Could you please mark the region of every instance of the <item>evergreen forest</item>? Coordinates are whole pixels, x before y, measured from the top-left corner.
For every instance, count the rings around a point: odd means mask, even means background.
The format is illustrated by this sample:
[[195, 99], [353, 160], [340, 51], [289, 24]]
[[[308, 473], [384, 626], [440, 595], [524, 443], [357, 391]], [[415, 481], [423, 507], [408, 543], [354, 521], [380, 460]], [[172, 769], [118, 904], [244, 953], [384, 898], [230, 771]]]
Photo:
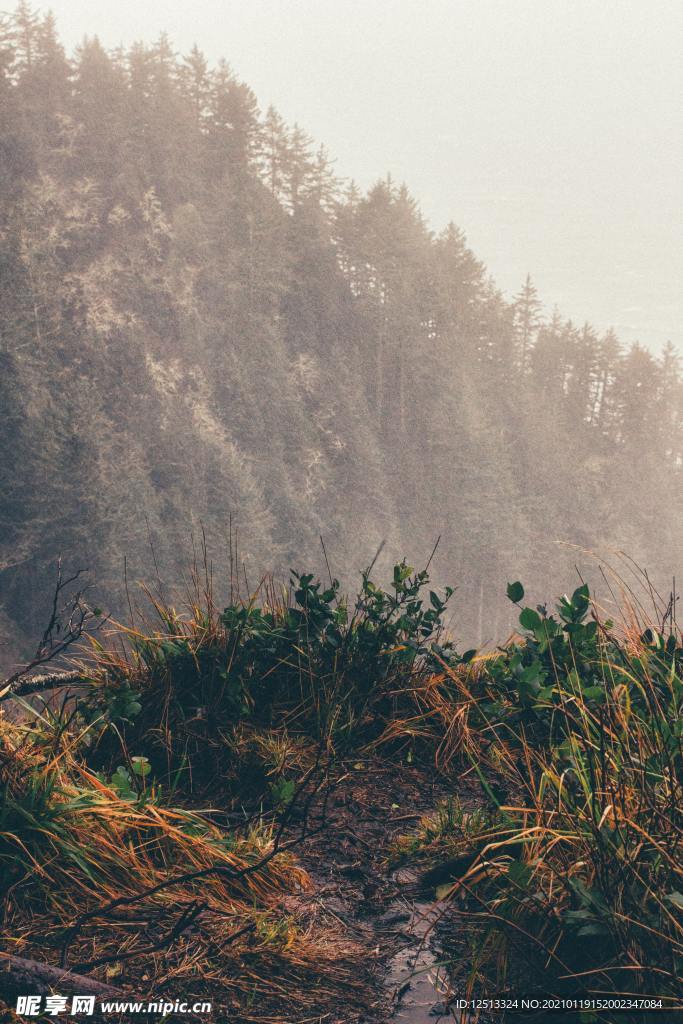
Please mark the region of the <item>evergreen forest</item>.
[[456, 583], [455, 629], [471, 643], [502, 636], [510, 623], [499, 580], [521, 576], [539, 596], [586, 561], [585, 551], [625, 551], [665, 589], [681, 562], [681, 376], [677, 351], [622, 344], [612, 331], [598, 332], [575, 310], [548, 310], [529, 275], [513, 298], [502, 295], [456, 225], [433, 232], [406, 186], [385, 176], [366, 192], [335, 176], [333, 159], [298, 126], [285, 124], [275, 109], [260, 110], [254, 94], [225, 61], [211, 68], [197, 47], [181, 56], [163, 33], [156, 43], [108, 53], [93, 35], [66, 55], [53, 19], [22, 1], [0, 26], [0, 623], [3, 662], [13, 663], [43, 622], [56, 559], [88, 569], [103, 605], [119, 615], [125, 606], [125, 578], [177, 580], [203, 531], [219, 576], [226, 568], [231, 535], [254, 586], [266, 569], [285, 579], [291, 566], [322, 567], [321, 535], [335, 575], [350, 581], [386, 542], [378, 564], [386, 569], [405, 555], [424, 563], [440, 536], [431, 571], [437, 581]]

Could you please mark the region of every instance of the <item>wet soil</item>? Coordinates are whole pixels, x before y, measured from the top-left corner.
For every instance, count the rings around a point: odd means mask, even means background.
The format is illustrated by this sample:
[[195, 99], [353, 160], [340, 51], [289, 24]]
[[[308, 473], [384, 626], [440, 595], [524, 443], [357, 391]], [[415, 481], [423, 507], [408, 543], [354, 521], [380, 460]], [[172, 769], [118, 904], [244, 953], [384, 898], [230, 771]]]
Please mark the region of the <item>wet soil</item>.
[[[301, 1024], [341, 1024], [432, 1024], [461, 1019], [448, 1005], [452, 994], [438, 934], [443, 933], [443, 905], [436, 902], [434, 881], [424, 877], [428, 865], [408, 862], [392, 867], [393, 846], [398, 838], [414, 830], [423, 816], [432, 813], [440, 802], [455, 794], [464, 805], [474, 808], [482, 803], [481, 789], [471, 777], [445, 778], [429, 766], [367, 757], [341, 766], [335, 780], [326, 829], [297, 845], [296, 858], [312, 878], [313, 890], [293, 897], [290, 909], [300, 921], [325, 922], [352, 963], [356, 989], [353, 999], [343, 985], [319, 1018], [303, 1014]], [[44, 713], [46, 707], [57, 712], [79, 696], [75, 680], [71, 686], [53, 688], [46, 693], [33, 693], [21, 702], [5, 701], [0, 711], [15, 720], [29, 721], [32, 713]], [[277, 1007], [263, 1008], [266, 1021], [282, 1020]], [[298, 1020], [287, 1018], [287, 1024], [300, 1024]]]
[[392, 844], [401, 836], [412, 831], [424, 815], [432, 812], [439, 802], [456, 793], [464, 803], [475, 806], [482, 801], [478, 785], [465, 778], [446, 780], [427, 767], [390, 764], [385, 761], [362, 761], [348, 766], [337, 782], [327, 829], [304, 844], [298, 851], [298, 858], [315, 882], [315, 898], [323, 914], [333, 918], [344, 937], [359, 943], [364, 948], [364, 968], [367, 972], [367, 1004], [363, 1012], [343, 1010], [327, 1019], [331, 1024], [436, 1024], [460, 1019], [449, 1007], [448, 972], [441, 966], [443, 951], [439, 948], [437, 924], [443, 913], [443, 906], [435, 901], [435, 887], [423, 884], [424, 867], [409, 862], [394, 870], [391, 865]]

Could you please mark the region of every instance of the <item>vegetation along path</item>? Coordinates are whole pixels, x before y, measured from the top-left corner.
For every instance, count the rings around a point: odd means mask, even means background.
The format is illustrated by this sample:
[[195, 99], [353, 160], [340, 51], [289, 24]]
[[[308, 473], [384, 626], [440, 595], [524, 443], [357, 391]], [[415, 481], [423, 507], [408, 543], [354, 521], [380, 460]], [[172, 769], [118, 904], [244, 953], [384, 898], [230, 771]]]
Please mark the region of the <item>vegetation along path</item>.
[[[449, 977], [437, 966], [442, 958], [434, 928], [440, 913], [433, 908], [434, 882], [429, 873], [405, 864], [401, 849], [406, 837], [449, 796], [444, 780], [427, 768], [372, 757], [349, 763], [336, 783], [329, 828], [303, 845], [300, 856], [316, 886], [308, 901], [322, 914], [333, 919], [338, 929], [358, 942], [367, 974], [366, 1003], [351, 1015], [341, 1004], [331, 1019], [343, 1022], [392, 1020], [415, 1024], [432, 1024], [436, 1021], [456, 1019], [448, 1010]], [[477, 794], [469, 787], [472, 802]]]
[[[265, 581], [257, 593], [219, 610], [208, 573], [194, 575], [184, 610], [153, 597], [151, 614], [126, 626], [107, 622], [72, 667], [86, 687], [58, 676], [42, 709], [30, 678], [0, 685], [0, 763], [0, 995], [8, 1003], [26, 971], [115, 987], [130, 998], [210, 999], [217, 1024], [419, 1024], [438, 1019], [490, 1024], [480, 1012], [457, 1015], [454, 998], [537, 993], [567, 999], [636, 1000], [626, 1013], [581, 1008], [566, 1018], [574, 1024], [643, 1024], [657, 1006], [673, 1021], [683, 1009], [683, 871], [681, 853], [683, 790], [683, 649], [673, 601], [626, 605], [607, 619], [584, 583], [554, 605], [527, 605], [521, 582], [507, 584], [507, 598], [518, 607], [519, 633], [491, 653], [459, 651], [442, 626], [449, 592], [429, 591], [428, 574], [400, 563], [386, 589], [365, 572], [354, 602], [307, 574], [293, 574], [289, 591]], [[44, 664], [54, 649], [45, 639], [29, 668]], [[494, 1010], [496, 1022], [515, 1016]]]

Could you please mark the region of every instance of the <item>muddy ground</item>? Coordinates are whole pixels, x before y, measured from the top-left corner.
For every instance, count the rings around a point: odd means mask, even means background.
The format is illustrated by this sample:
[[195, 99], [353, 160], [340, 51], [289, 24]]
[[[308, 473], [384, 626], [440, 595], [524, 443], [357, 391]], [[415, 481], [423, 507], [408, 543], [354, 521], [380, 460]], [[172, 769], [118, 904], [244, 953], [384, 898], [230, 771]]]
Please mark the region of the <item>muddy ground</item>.
[[435, 900], [435, 886], [425, 880], [426, 865], [421, 859], [395, 860], [395, 841], [414, 830], [422, 817], [455, 792], [465, 806], [475, 807], [482, 802], [478, 784], [466, 776], [448, 783], [429, 768], [372, 759], [346, 764], [335, 785], [326, 829], [297, 847], [297, 858], [313, 879], [314, 891], [293, 900], [297, 914], [333, 926], [341, 938], [356, 949], [355, 975], [365, 997], [355, 990], [345, 997], [343, 984], [339, 988], [338, 1005], [329, 1005], [323, 1016], [306, 1019], [307, 1024], [380, 1024], [434, 1024], [461, 1019], [448, 1005], [453, 994], [439, 938], [449, 912]]
[[[453, 956], [453, 914], [435, 899], [435, 884], [423, 880], [429, 864], [419, 858], [396, 860], [395, 842], [415, 829], [424, 815], [431, 814], [448, 796], [456, 796], [466, 808], [474, 808], [482, 804], [482, 792], [475, 778], [465, 775], [446, 780], [429, 766], [360, 756], [336, 767], [323, 830], [295, 844], [296, 859], [311, 877], [312, 889], [289, 896], [282, 909], [292, 914], [303, 929], [310, 926], [328, 931], [339, 951], [339, 972], [322, 963], [315, 1015], [311, 1016], [310, 1006], [299, 1014], [292, 1011], [297, 995], [287, 992], [285, 1017], [281, 1005], [249, 1006], [243, 1020], [298, 1024], [430, 1024], [461, 1019], [448, 1003], [458, 993], [452, 988], [449, 969], [442, 966], [446, 957], [440, 938], [449, 932], [449, 951]], [[44, 713], [44, 704], [54, 712], [78, 699], [78, 688], [60, 687], [44, 693], [31, 693], [22, 702], [4, 701], [0, 711], [15, 721], [30, 721], [33, 710]], [[241, 1018], [230, 1015], [230, 1024], [242, 1024]], [[291, 837], [296, 837], [297, 822], [291, 822]]]

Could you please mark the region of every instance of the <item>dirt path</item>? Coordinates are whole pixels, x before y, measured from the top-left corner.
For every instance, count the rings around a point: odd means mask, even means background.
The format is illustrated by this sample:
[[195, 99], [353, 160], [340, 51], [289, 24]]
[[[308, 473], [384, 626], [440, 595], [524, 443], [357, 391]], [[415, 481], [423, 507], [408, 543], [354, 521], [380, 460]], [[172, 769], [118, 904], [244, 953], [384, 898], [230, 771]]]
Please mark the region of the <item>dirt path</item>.
[[[444, 976], [435, 967], [439, 954], [433, 930], [440, 911], [434, 904], [434, 890], [421, 890], [419, 870], [409, 864], [393, 870], [391, 863], [392, 848], [398, 838], [414, 830], [423, 816], [432, 813], [440, 802], [455, 794], [474, 805], [481, 799], [475, 787], [462, 781], [448, 783], [430, 768], [375, 758], [360, 758], [342, 765], [334, 786], [326, 829], [297, 846], [296, 857], [312, 878], [313, 890], [292, 897], [288, 908], [305, 927], [307, 922], [323, 923], [337, 939], [346, 959], [339, 977], [353, 975], [354, 992], [340, 980], [337, 993], [333, 994], [337, 981], [322, 971], [325, 1011], [318, 1017], [287, 1018], [287, 1024], [430, 1024], [458, 1019], [446, 1009]], [[46, 706], [55, 711], [79, 697], [75, 679], [70, 685], [32, 694], [21, 702], [4, 701], [0, 711], [15, 721], [30, 721], [32, 710], [42, 714]], [[282, 1020], [277, 1006], [263, 1007], [263, 1021]]]
[[334, 918], [341, 933], [363, 947], [367, 990], [367, 1005], [363, 1011], [339, 1008], [339, 1015], [326, 1018], [326, 1024], [383, 1024], [390, 1021], [403, 1024], [435, 1024], [458, 1019], [447, 1010], [444, 998], [444, 979], [434, 967], [438, 957], [433, 931], [437, 915], [430, 892], [420, 890], [419, 872], [409, 866], [393, 870], [388, 862], [394, 840], [415, 828], [422, 816], [433, 811], [440, 801], [453, 794], [454, 787], [425, 768], [367, 760], [347, 765], [335, 791], [328, 829], [308, 841], [299, 852], [299, 858], [313, 878], [316, 889], [311, 897], [323, 915]]

